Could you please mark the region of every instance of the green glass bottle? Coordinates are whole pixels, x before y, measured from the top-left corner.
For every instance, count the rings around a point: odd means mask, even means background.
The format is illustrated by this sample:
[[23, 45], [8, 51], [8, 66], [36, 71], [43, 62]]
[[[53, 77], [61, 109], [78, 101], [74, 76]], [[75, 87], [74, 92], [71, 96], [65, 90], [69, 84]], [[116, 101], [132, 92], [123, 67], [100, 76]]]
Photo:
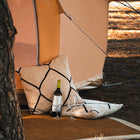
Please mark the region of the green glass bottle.
[[61, 85], [61, 80], [58, 80], [57, 83], [57, 88], [55, 92], [54, 93], [52, 107], [52, 117], [60, 116], [59, 117], [61, 116], [61, 112], [62, 100], [62, 94], [60, 89]]

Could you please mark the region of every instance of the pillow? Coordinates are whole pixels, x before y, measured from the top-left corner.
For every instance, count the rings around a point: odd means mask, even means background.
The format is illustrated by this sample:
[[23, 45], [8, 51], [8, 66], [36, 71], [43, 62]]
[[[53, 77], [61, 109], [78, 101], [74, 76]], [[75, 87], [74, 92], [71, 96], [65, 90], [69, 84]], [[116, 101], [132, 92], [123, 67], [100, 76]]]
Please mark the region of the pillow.
[[84, 103], [80, 104], [74, 104], [71, 106], [66, 106], [62, 108], [62, 116], [71, 116], [80, 118], [91, 119], [95, 119], [99, 118], [112, 114], [120, 109], [124, 105], [120, 104], [117, 104], [105, 102], [93, 100], [83, 99]]
[[16, 71], [19, 75], [22, 81], [22, 83], [27, 100], [30, 111], [34, 114], [40, 114], [45, 113], [51, 110], [53, 95], [57, 87], [57, 80], [60, 79], [61, 81], [61, 89], [63, 100], [63, 106], [66, 105], [67, 105], [68, 99], [69, 98], [76, 96], [78, 97], [78, 101], [79, 103], [83, 103], [83, 102], [82, 98], [78, 95], [78, 93], [75, 88], [73, 82], [72, 77], [71, 77], [69, 68], [68, 61], [66, 56], [59, 56], [59, 57], [55, 59], [44, 65], [31, 67], [22, 68], [16, 69]]

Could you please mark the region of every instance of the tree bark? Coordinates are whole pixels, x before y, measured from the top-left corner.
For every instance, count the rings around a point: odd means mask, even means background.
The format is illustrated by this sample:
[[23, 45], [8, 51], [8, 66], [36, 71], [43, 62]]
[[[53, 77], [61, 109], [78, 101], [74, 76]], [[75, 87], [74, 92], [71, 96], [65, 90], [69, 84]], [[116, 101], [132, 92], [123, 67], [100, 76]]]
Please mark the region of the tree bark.
[[20, 110], [18, 102], [14, 77], [15, 79], [14, 70], [14, 59], [12, 47], [13, 46], [14, 38], [16, 31], [15, 26], [14, 28], [13, 23], [11, 15], [7, 2], [7, 0], [0, 0], [0, 109], [2, 124], [3, 129], [5, 138], [3, 139], [12, 140], [24, 140], [25, 138], [24, 136], [23, 125]]

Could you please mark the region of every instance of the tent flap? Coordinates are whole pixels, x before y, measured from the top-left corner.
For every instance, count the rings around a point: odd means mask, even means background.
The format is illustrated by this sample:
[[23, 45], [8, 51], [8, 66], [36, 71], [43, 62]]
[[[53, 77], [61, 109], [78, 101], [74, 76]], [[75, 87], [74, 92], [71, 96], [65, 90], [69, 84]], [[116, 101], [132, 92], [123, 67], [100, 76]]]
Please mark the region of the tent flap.
[[[81, 84], [84, 86], [90, 83], [86, 80], [89, 79], [98, 75], [102, 75], [103, 68], [105, 59], [105, 56], [103, 52], [98, 49], [96, 45], [91, 41], [92, 39], [102, 50], [106, 51], [107, 45], [107, 41], [108, 19], [108, 1], [104, 0], [60, 0], [60, 2], [64, 10], [69, 17], [70, 15], [71, 20], [62, 13], [60, 19], [60, 52], [61, 54], [65, 54], [68, 56], [72, 77], [73, 75], [74, 83], [79, 87], [82, 80], [84, 84], [85, 85]], [[80, 81], [79, 86], [78, 85], [78, 81], [79, 83]], [[89, 40], [90, 37], [91, 40]]]

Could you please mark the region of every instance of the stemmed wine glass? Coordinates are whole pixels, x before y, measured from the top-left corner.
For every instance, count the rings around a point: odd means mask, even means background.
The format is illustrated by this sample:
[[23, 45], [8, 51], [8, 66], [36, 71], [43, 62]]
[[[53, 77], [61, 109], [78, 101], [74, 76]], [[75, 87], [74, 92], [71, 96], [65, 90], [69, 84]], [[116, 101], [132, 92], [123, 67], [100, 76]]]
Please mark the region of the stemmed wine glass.
[[75, 96], [70, 96], [68, 100], [68, 106], [71, 111], [70, 116], [69, 120], [70, 119], [71, 120], [75, 120], [77, 119], [73, 117], [73, 111], [74, 107], [78, 104], [78, 96], [77, 95]]
[[56, 120], [58, 120], [63, 119], [61, 118], [59, 113], [62, 113], [58, 110], [61, 110], [62, 104], [58, 104], [60, 105], [57, 105], [56, 109], [56, 113], [57, 113], [56, 117], [53, 118]]

